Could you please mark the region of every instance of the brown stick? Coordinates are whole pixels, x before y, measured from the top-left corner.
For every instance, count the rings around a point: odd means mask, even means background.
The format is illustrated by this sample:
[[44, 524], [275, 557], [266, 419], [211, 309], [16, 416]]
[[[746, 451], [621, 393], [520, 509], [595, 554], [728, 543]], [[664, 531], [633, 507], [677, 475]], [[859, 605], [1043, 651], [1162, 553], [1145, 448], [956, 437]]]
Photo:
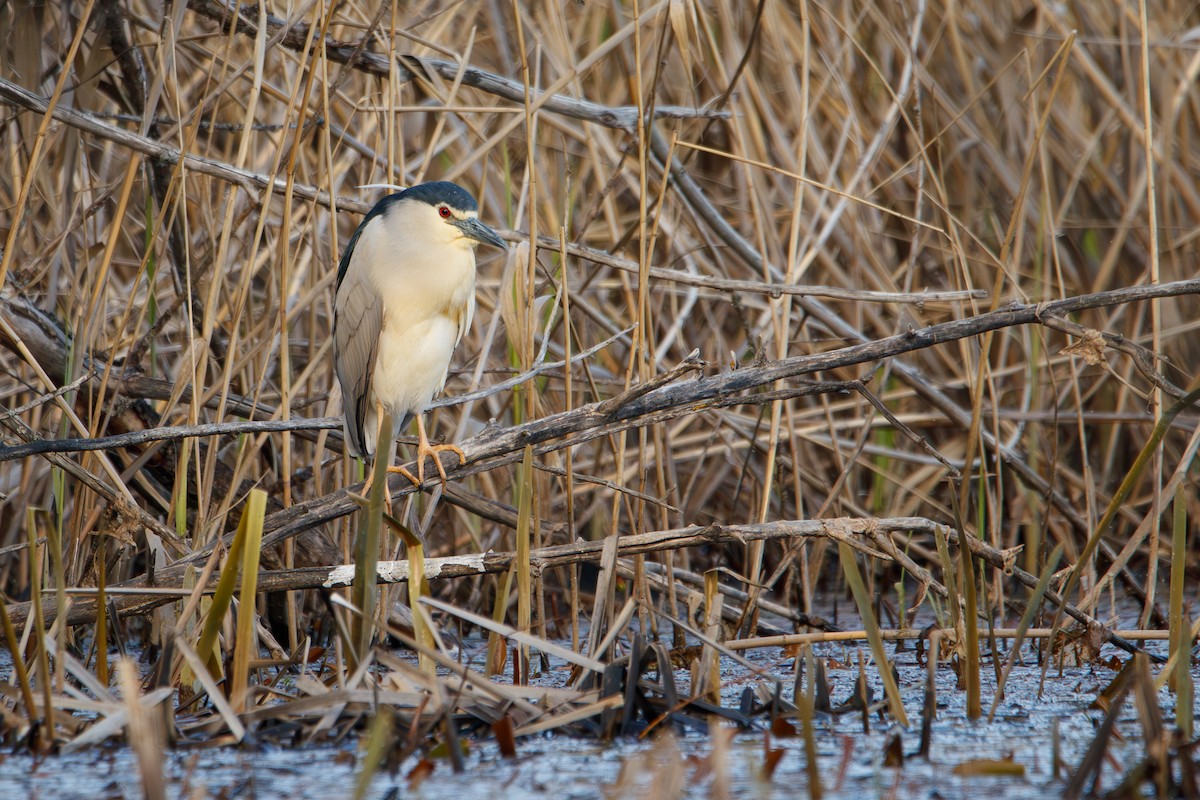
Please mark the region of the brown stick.
[[[973, 536], [960, 537], [957, 531], [923, 517], [775, 521], [761, 524], [697, 526], [619, 537], [617, 554], [622, 557], [718, 543], [740, 543], [784, 539], [827, 538], [842, 541], [867, 555], [891, 559], [871, 546], [882, 538], [903, 534], [932, 534], [941, 526], [951, 544], [960, 544], [964, 539], [973, 554], [991, 566], [1011, 574], [1028, 587], [1036, 586], [1039, 578], [1013, 565], [1020, 548], [1000, 550]], [[349, 586], [355, 573], [353, 564], [260, 572], [257, 587], [264, 592]], [[427, 579], [448, 579], [503, 572], [511, 568], [515, 552], [477, 554], [424, 560]], [[550, 568], [599, 560], [605, 546], [605, 539], [541, 548], [530, 552], [531, 565], [536, 574]], [[172, 594], [141, 595], [121, 593], [110, 596], [120, 616], [137, 615], [179, 598]], [[1112, 632], [1100, 622], [1064, 601], [1056, 592], [1047, 591], [1046, 600], [1063, 607], [1064, 612], [1086, 626], [1103, 631], [1105, 640], [1131, 653], [1141, 650]], [[394, 583], [408, 580], [408, 561], [378, 562], [377, 582]], [[72, 604], [67, 618], [70, 625], [90, 624], [96, 617], [95, 601], [88, 597]], [[23, 626], [31, 610], [31, 603], [14, 605], [11, 614], [14, 625]], [[54, 619], [54, 600], [45, 600], [42, 607], [48, 623]], [[943, 597], [948, 594], [944, 586], [927, 577], [928, 587]], [[159, 573], [180, 572], [170, 580], [181, 584], [182, 571], [177, 564]], [[141, 579], [120, 584], [124, 589], [146, 584]]]
[[[623, 557], [711, 544], [806, 538], [834, 538], [870, 555], [877, 555], [869, 538], [881, 532], [922, 533], [931, 535], [937, 523], [924, 518], [848, 519], [780, 521], [758, 524], [717, 526], [697, 526], [618, 537], [618, 555]], [[264, 592], [352, 586], [354, 564], [260, 572], [257, 587]], [[459, 578], [507, 571], [516, 556], [514, 552], [491, 552], [479, 554], [425, 559], [425, 575], [429, 580]], [[129, 590], [148, 586], [142, 578], [106, 590], [121, 616], [137, 615], [179, 598], [175, 590], [182, 591], [182, 582], [167, 578], [173, 567], [158, 571], [153, 593], [139, 595]], [[535, 573], [566, 565], [599, 560], [606, 540], [578, 542], [531, 550], [530, 561]], [[378, 562], [377, 582], [387, 584], [406, 581], [409, 573], [408, 560]], [[92, 598], [80, 598], [67, 613], [69, 625], [90, 624], [96, 616]], [[20, 603], [10, 609], [15, 626], [23, 625], [30, 611], [30, 603]], [[1000, 566], [1012, 558], [980, 543]], [[47, 622], [53, 621], [53, 605], [46, 605]], [[215, 584], [217, 574], [209, 582]]]

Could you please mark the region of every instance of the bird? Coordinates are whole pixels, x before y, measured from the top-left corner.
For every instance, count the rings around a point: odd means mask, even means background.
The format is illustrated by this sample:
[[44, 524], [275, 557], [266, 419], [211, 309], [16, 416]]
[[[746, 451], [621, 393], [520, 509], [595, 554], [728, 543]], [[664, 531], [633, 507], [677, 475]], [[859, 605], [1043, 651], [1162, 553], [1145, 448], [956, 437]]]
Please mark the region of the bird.
[[[424, 484], [424, 460], [431, 455], [444, 484], [447, 478], [439, 453], [451, 451], [465, 464], [465, 453], [454, 444], [430, 445], [422, 415], [445, 384], [453, 351], [471, 325], [475, 307], [476, 245], [483, 243], [507, 250], [506, 241], [478, 218], [478, 203], [468, 190], [446, 180], [419, 184], [384, 197], [371, 208], [351, 237], [340, 260], [335, 291], [334, 338], [335, 370], [344, 398], [344, 431], [350, 455], [366, 460], [376, 455], [377, 447], [390, 448], [415, 416], [418, 427], [417, 476], [402, 467], [389, 465], [388, 471], [402, 473], [418, 487]], [[380, 430], [386, 412], [391, 417], [392, 430]]]

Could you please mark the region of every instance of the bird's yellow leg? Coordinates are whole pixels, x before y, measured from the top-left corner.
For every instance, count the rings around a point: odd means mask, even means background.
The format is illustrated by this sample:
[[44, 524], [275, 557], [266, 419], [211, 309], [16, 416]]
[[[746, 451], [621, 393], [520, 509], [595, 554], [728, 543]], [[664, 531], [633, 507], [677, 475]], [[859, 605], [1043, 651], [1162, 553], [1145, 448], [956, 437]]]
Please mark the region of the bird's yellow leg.
[[458, 456], [460, 465], [466, 462], [465, 454], [461, 448], [453, 444], [445, 444], [433, 445], [429, 443], [422, 416], [418, 414], [417, 419], [419, 439], [417, 457], [417, 476], [413, 476], [411, 472], [401, 466], [389, 467], [389, 471], [398, 472], [404, 475], [418, 487], [424, 483], [424, 465], [426, 457], [432, 457], [443, 484], [447, 482], [447, 475], [441, 463], [439, 453], [445, 451], [454, 452]]
[[[362, 497], [369, 498], [374, 476], [374, 466], [373, 461], [368, 469], [361, 493]], [[388, 514], [392, 514], [392, 499], [390, 490], [385, 481], [384, 496], [384, 504], [385, 510]], [[398, 471], [408, 472], [402, 468], [390, 466], [388, 466], [388, 472]], [[375, 458], [381, 457], [377, 451]]]

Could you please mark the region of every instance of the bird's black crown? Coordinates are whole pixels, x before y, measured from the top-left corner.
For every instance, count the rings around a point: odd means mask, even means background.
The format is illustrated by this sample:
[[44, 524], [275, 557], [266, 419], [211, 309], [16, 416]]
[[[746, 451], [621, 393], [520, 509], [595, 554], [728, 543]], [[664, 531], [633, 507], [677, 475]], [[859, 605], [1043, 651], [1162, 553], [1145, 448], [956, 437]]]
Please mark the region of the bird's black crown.
[[478, 204], [474, 197], [466, 190], [454, 183], [446, 181], [435, 181], [421, 184], [409, 188], [395, 195], [396, 200], [417, 200], [433, 206], [444, 203], [456, 210], [464, 212], [473, 211], [478, 211]]

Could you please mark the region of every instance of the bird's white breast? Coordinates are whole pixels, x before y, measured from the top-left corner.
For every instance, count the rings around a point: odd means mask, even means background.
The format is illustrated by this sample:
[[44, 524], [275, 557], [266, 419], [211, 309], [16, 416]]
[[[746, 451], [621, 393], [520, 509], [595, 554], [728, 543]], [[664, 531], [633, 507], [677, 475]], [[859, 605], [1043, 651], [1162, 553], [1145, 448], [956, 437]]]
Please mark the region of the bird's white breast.
[[[379, 292], [383, 302], [383, 324], [379, 340], [372, 389], [375, 398], [389, 408], [397, 424], [407, 413], [420, 414], [443, 387], [454, 347], [469, 324], [474, 303], [475, 259], [473, 248], [463, 241], [449, 242], [433, 238], [427, 231], [407, 230], [392, 219], [381, 217], [371, 223], [380, 227], [377, 235], [363, 237], [363, 263], [369, 272], [368, 282]], [[449, 226], [438, 225], [432, 229], [437, 234]]]

